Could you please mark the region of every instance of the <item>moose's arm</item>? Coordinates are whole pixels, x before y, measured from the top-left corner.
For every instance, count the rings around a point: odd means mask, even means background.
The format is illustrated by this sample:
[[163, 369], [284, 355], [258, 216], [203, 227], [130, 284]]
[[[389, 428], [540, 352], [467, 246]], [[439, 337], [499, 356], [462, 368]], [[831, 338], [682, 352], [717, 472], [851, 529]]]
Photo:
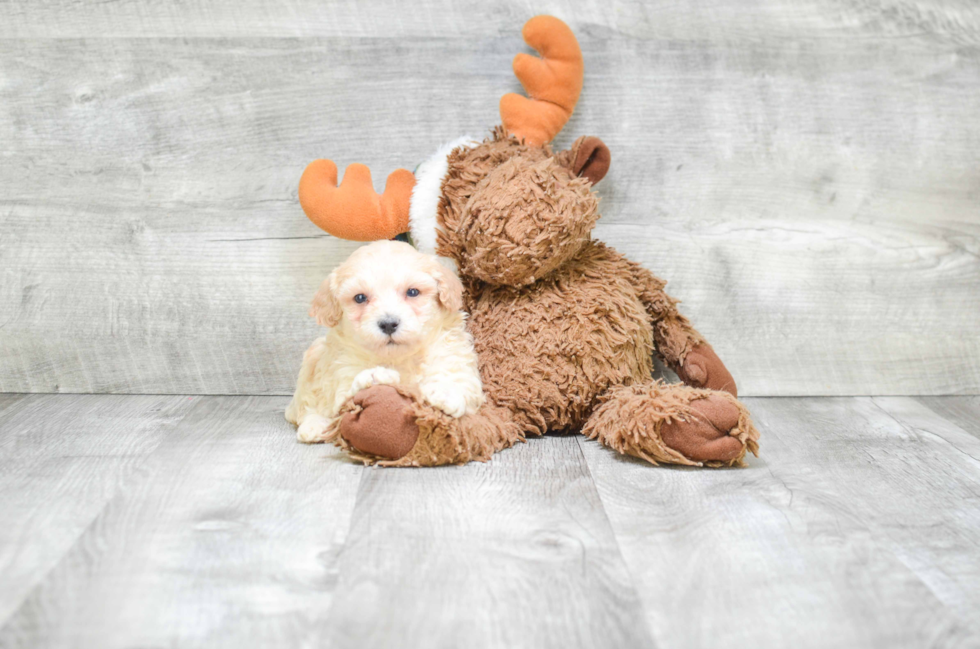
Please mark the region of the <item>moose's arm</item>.
[[630, 267], [633, 279], [652, 322], [654, 342], [657, 351], [668, 367], [675, 371], [685, 384], [694, 387], [723, 390], [737, 396], [735, 381], [719, 357], [701, 335], [677, 309], [677, 300], [669, 296], [664, 290], [666, 282], [653, 275], [649, 270], [634, 262], [626, 260]]

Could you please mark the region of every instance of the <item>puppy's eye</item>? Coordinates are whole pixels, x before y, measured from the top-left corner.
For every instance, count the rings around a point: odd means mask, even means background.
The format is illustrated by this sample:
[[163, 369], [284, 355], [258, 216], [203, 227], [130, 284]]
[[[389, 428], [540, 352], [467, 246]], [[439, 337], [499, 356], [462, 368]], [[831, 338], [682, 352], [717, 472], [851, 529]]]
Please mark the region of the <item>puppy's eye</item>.
[[416, 288], [409, 288], [406, 293], [407, 296], [411, 298], [412, 297], [416, 297], [420, 295], [420, 291]]
[[359, 304], [366, 302], [368, 298], [365, 294], [361, 293], [354, 295], [354, 301]]

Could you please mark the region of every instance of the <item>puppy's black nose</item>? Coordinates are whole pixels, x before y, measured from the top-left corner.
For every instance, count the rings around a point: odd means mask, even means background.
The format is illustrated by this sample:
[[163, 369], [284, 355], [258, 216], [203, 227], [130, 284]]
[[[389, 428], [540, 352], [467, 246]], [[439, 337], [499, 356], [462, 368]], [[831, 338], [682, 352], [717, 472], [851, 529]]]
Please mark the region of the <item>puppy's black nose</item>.
[[378, 323], [379, 329], [385, 334], [390, 336], [396, 331], [400, 323], [398, 319], [392, 316], [384, 316]]

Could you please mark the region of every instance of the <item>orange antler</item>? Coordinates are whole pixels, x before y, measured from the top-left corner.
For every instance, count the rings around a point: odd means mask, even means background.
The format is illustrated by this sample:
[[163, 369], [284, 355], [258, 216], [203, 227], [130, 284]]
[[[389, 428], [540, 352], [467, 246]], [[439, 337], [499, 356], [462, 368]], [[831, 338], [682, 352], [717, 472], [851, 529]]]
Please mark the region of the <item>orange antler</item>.
[[409, 230], [409, 208], [411, 193], [415, 183], [415, 175], [404, 169], [399, 169], [389, 174], [384, 192], [379, 196], [374, 189], [369, 168], [364, 165], [356, 163], [349, 165], [345, 171], [343, 181], [337, 187], [337, 167], [331, 160], [319, 159], [309, 164], [301, 177], [299, 188], [299, 200], [304, 211], [312, 222], [333, 236], [354, 241], [370, 241], [388, 239]]
[[580, 94], [583, 78], [583, 60], [576, 38], [568, 26], [556, 17], [541, 15], [528, 20], [522, 31], [525, 42], [539, 52], [541, 59], [520, 52], [513, 60], [513, 70], [531, 99], [512, 93], [505, 94], [500, 101], [500, 112], [504, 127], [510, 133], [524, 139], [528, 144], [539, 146], [549, 142], [559, 133], [572, 114]]

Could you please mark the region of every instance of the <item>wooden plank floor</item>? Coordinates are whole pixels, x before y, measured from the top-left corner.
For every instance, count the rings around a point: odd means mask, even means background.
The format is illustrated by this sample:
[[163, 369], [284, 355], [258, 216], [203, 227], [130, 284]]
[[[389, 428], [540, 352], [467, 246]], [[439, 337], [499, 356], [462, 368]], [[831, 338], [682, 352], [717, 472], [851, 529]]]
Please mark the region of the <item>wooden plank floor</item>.
[[332, 448], [298, 446], [282, 416], [283, 397], [0, 395], [0, 647], [268, 646], [395, 647], [850, 647], [977, 646], [980, 642], [980, 397], [747, 399], [762, 430], [763, 454], [746, 469], [713, 471], [647, 466], [572, 435], [534, 440], [498, 455], [491, 463], [423, 470], [383, 470], [358, 467]]

